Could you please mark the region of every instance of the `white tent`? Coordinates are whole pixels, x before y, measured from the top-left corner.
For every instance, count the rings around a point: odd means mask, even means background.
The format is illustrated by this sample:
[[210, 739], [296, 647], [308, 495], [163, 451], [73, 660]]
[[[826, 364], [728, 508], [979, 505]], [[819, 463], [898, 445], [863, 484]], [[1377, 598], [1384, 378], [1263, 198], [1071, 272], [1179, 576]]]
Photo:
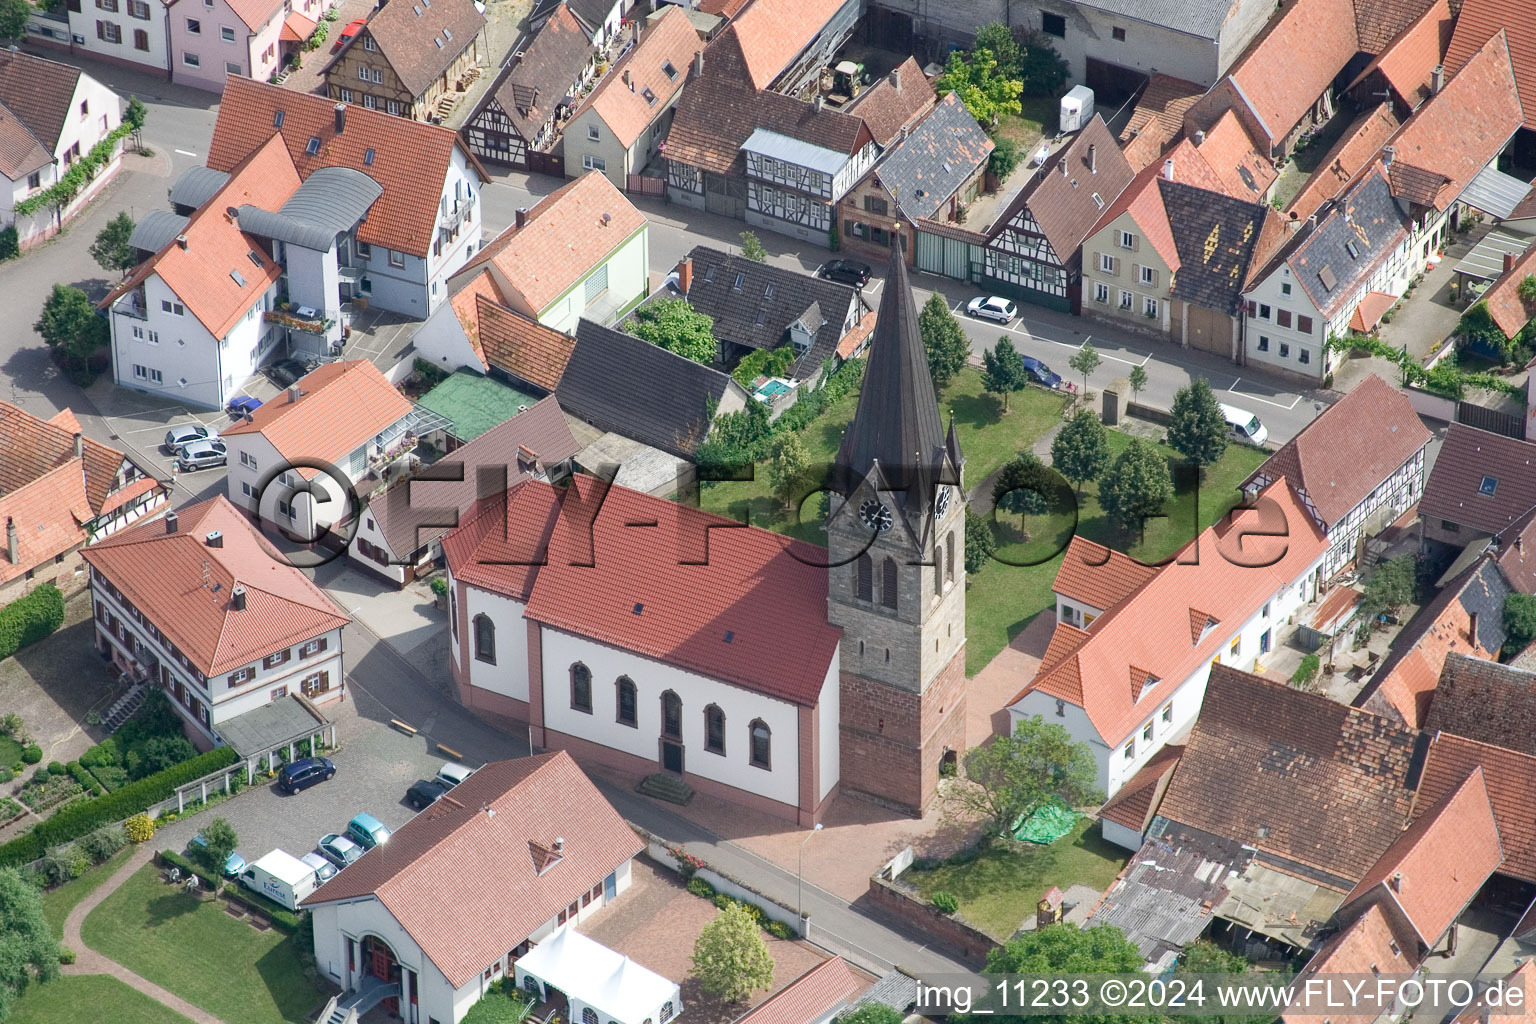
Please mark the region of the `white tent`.
[[569, 1002], [567, 1019], [574, 1024], [669, 1024], [682, 1010], [679, 985], [566, 926], [515, 962], [517, 986], [529, 992], [531, 978], [541, 987], [549, 986], [565, 994]]

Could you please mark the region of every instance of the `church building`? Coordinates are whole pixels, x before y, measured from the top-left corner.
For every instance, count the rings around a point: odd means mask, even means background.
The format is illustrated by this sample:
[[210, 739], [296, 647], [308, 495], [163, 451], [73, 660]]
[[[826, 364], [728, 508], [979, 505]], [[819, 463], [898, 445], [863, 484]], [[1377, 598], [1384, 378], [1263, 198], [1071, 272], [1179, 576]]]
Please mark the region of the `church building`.
[[531, 479], [477, 502], [442, 543], [448, 564], [451, 668], [463, 704], [509, 727], [527, 728], [534, 748], [566, 750], [579, 759], [662, 779], [810, 826], [840, 790], [908, 814], [920, 814], [934, 795], [942, 763], [963, 750], [965, 717], [962, 459], [954, 430], [943, 431], [903, 260], [893, 255], [858, 406], [838, 455], [826, 549], [578, 474], [565, 487]]

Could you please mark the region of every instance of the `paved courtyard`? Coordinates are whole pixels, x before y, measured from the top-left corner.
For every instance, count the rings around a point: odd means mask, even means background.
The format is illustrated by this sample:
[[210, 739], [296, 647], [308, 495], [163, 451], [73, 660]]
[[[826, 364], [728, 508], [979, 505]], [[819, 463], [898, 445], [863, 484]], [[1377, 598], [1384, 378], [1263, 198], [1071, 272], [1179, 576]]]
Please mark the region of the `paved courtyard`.
[[44, 762], [73, 760], [100, 738], [100, 728], [85, 725], [89, 712], [103, 713], [125, 689], [92, 647], [93, 629], [89, 596], [82, 592], [67, 602], [65, 625], [51, 636], [18, 652], [16, 656], [0, 661], [0, 713], [19, 713], [28, 732], [43, 749]]

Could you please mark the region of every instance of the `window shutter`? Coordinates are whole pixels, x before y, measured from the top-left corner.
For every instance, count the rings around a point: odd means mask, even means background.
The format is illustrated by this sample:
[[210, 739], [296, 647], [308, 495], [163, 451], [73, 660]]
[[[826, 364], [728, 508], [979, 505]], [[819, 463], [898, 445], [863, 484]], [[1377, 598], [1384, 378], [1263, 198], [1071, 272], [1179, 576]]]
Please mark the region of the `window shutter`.
[[1247, 314], [1250, 318], [1256, 316], [1257, 308], [1256, 301], [1250, 299], [1247, 303]]
[[106, 36], [105, 29], [105, 24], [102, 20], [97, 20], [96, 25], [98, 39], [105, 40]]
[[1131, 233], [1131, 251], [1135, 252], [1139, 252], [1140, 235], [1136, 233]]

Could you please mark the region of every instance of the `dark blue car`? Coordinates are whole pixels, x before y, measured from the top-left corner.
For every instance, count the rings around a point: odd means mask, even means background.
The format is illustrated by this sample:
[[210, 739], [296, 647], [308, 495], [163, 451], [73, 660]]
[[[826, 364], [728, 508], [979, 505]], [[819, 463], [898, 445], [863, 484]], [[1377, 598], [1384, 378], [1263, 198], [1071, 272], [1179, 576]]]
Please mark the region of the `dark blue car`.
[[263, 404], [260, 400], [250, 396], [240, 395], [232, 398], [226, 406], [226, 410], [231, 416], [242, 417], [251, 414]]
[[1022, 359], [1025, 369], [1035, 383], [1054, 389], [1061, 387], [1063, 379], [1042, 362], [1032, 357], [1024, 356]]

